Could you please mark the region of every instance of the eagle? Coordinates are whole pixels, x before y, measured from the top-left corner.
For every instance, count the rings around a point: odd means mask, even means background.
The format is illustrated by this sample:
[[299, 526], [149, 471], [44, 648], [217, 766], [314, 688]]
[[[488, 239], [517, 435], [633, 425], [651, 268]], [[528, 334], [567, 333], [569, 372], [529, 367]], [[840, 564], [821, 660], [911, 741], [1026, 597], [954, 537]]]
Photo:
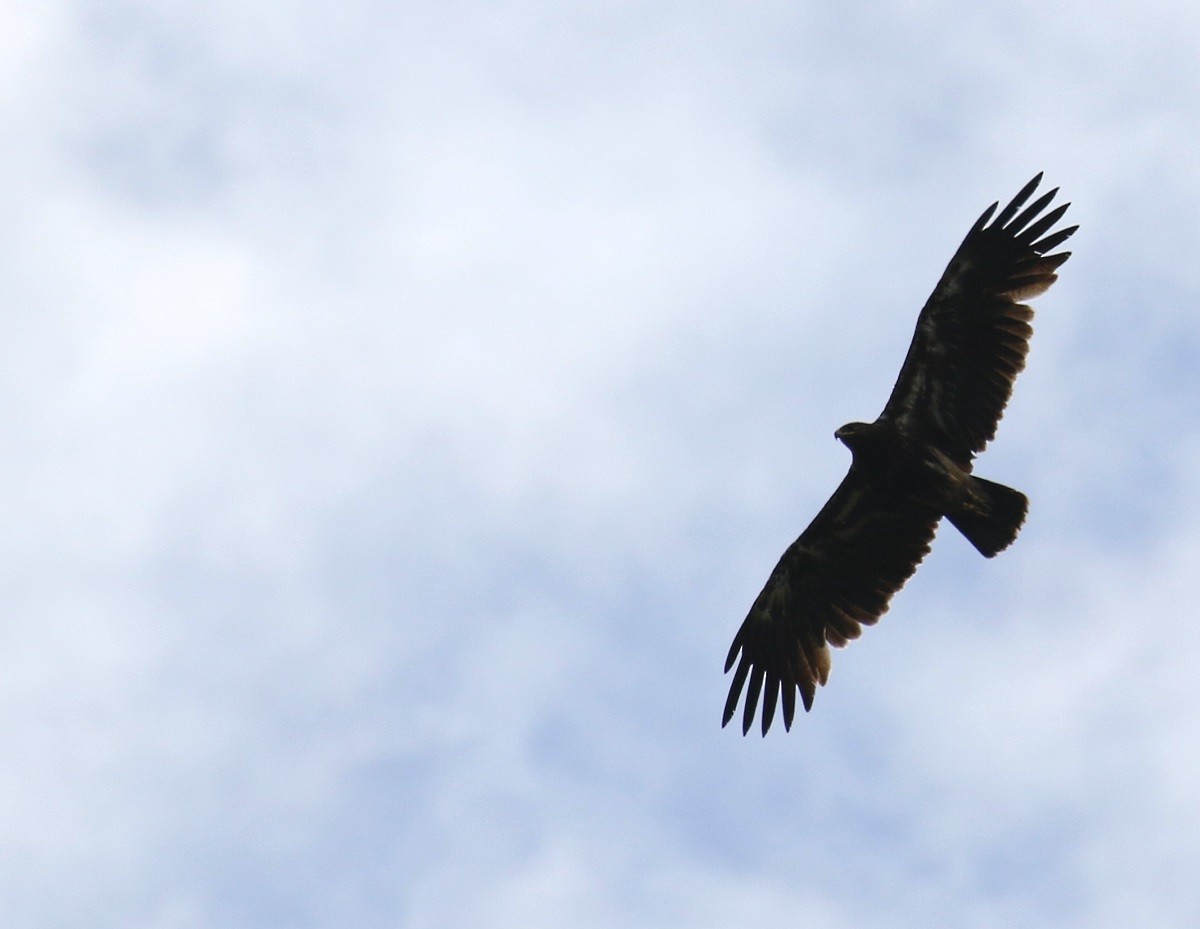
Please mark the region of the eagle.
[[913, 339], [887, 403], [874, 423], [847, 423], [833, 434], [852, 452], [852, 463], [844, 479], [807, 528], [783, 554], [735, 636], [725, 664], [726, 674], [736, 665], [723, 714], [722, 727], [732, 719], [745, 688], [742, 733], [749, 732], [762, 697], [761, 728], [765, 737], [781, 702], [785, 728], [792, 728], [798, 691], [806, 711], [811, 709], [816, 687], [827, 683], [831, 662], [829, 646], [842, 647], [878, 620], [927, 554], [941, 518], [946, 517], [984, 557], [991, 558], [1012, 544], [1027, 515], [1028, 499], [1019, 491], [972, 475], [973, 460], [993, 438], [1016, 379], [1026, 364], [1033, 312], [1025, 302], [1049, 289], [1070, 252], [1050, 253], [1076, 232], [1077, 225], [1052, 231], [1070, 205], [1065, 203], [1045, 212], [1059, 191], [1056, 187], [1025, 206], [1043, 179], [1040, 172], [997, 214], [998, 202], [989, 206], [970, 229], [918, 316]]

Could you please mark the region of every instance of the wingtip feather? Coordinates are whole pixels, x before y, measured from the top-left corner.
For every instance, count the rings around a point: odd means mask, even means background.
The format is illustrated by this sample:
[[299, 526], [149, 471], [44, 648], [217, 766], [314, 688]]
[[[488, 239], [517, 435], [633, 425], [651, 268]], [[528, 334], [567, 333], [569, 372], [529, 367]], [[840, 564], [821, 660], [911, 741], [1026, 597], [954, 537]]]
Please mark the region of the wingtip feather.
[[773, 721], [776, 710], [780, 686], [780, 678], [776, 675], [772, 674], [767, 677], [765, 690], [763, 697], [761, 718], [762, 734], [765, 737]]
[[[1009, 226], [1009, 232], [1015, 235], [1028, 236], [1032, 239], [1034, 236], [1030, 235], [1030, 230], [1025, 228], [1032, 221], [1048, 206], [1058, 191], [1058, 187], [1042, 195], [1019, 214]], [[1042, 223], [1046, 219], [1038, 220], [1038, 224]], [[1038, 228], [1036, 224], [1030, 228]], [[1061, 216], [1061, 210], [1056, 212]], [[1054, 212], [1048, 215], [1055, 216]]]
[[999, 201], [992, 203], [979, 217], [967, 235], [976, 233], [983, 229], [991, 218], [999, 206]]
[[743, 656], [731, 683], [723, 714], [722, 723], [723, 728], [730, 722], [736, 711], [738, 701], [741, 697], [747, 675], [750, 669], [750, 662], [748, 656]]
[[1026, 184], [996, 218], [995, 225], [1002, 227], [1007, 225], [1009, 221], [1013, 218], [1039, 185], [1044, 174], [1040, 172]]
[[[1030, 247], [1035, 251], [1043, 255], [1061, 244], [1069, 238], [1078, 230], [1079, 226], [1075, 225], [1049, 235], [1034, 243]], [[1056, 255], [1046, 256], [1046, 259], [1056, 258]], [[1061, 253], [1069, 257], [1071, 252]]]
[[784, 684], [782, 692], [783, 714], [783, 718], [785, 730], [790, 732], [795, 713], [795, 702], [796, 688], [793, 683], [788, 682]]
[[749, 680], [749, 688], [746, 693], [743, 711], [742, 731], [745, 736], [751, 727], [756, 713], [764, 679], [764, 672], [756, 668]]
[[732, 667], [741, 648], [740, 643], [740, 637], [735, 637], [724, 664], [724, 673], [728, 673]]

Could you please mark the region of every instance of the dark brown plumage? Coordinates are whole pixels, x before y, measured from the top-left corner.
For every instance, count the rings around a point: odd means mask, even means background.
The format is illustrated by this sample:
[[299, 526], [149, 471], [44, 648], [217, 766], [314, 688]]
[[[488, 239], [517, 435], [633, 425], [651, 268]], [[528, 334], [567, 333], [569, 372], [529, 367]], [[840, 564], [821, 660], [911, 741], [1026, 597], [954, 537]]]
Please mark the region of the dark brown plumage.
[[945, 516], [988, 558], [1012, 543], [1024, 520], [1028, 503], [1021, 492], [971, 475], [972, 460], [993, 437], [1028, 351], [1033, 311], [1022, 302], [1049, 289], [1070, 252], [1049, 253], [1075, 233], [1076, 226], [1049, 232], [1067, 211], [1066, 203], [1042, 215], [1057, 193], [1057, 188], [1024, 206], [1042, 179], [1039, 173], [993, 218], [999, 204], [992, 204], [971, 228], [918, 317], [915, 334], [895, 385], [881, 415], [872, 423], [850, 423], [834, 434], [852, 450], [853, 461], [846, 477], [806, 530], [784, 553], [735, 637], [724, 668], [728, 672], [737, 661], [721, 725], [729, 723], [745, 688], [742, 730], [748, 732], [762, 697], [762, 731], [765, 736], [781, 701], [785, 727], [791, 729], [798, 690], [805, 709], [810, 710], [817, 685], [826, 683], [830, 667], [829, 645], [843, 646], [876, 621], [928, 552], [940, 518]]

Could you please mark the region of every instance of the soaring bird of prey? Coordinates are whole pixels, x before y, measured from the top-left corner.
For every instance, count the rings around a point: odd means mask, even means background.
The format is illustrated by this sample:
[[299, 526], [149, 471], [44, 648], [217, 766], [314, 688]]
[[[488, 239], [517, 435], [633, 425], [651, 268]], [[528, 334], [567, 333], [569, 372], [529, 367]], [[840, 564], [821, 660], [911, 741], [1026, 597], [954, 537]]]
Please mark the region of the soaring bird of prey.
[[809, 526], [783, 554], [732, 642], [724, 671], [736, 665], [721, 725], [728, 724], [747, 685], [742, 720], [743, 735], [750, 729], [762, 696], [761, 728], [765, 736], [781, 701], [785, 728], [791, 729], [798, 690], [806, 711], [811, 708], [817, 684], [826, 684], [831, 665], [829, 646], [844, 646], [877, 620], [926, 554], [943, 515], [984, 555], [990, 559], [1012, 543], [1025, 519], [1029, 502], [1021, 492], [972, 475], [973, 458], [991, 441], [1028, 352], [1033, 310], [1023, 302], [1048, 290], [1071, 252], [1050, 253], [1075, 233], [1077, 226], [1051, 231], [1068, 209], [1065, 203], [1043, 214], [1058, 192], [1054, 189], [1024, 206], [1042, 181], [1039, 173], [998, 213], [994, 202], [970, 229], [920, 313], [911, 345], [887, 403], [874, 423], [847, 423], [834, 433], [853, 453], [849, 472]]

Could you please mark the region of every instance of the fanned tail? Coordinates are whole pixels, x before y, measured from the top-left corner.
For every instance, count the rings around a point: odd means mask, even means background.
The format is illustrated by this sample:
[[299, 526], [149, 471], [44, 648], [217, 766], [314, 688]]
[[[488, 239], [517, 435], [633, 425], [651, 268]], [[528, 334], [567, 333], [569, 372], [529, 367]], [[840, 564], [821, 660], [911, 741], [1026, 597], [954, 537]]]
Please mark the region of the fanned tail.
[[986, 557], [991, 558], [1009, 546], [1015, 539], [1027, 515], [1028, 501], [1024, 494], [1007, 486], [971, 476], [971, 495], [958, 510], [947, 514], [947, 519]]

